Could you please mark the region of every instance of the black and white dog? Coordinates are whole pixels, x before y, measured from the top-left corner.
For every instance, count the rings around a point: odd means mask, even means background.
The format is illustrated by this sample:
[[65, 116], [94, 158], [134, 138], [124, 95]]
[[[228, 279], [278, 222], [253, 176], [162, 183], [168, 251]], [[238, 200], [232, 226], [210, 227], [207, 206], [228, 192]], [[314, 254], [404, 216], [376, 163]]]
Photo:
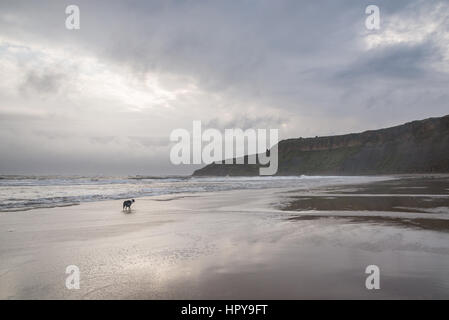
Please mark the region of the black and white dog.
[[136, 201], [133, 199], [129, 200], [127, 200], [123, 202], [123, 210], [127, 209], [130, 210], [131, 210], [131, 205]]

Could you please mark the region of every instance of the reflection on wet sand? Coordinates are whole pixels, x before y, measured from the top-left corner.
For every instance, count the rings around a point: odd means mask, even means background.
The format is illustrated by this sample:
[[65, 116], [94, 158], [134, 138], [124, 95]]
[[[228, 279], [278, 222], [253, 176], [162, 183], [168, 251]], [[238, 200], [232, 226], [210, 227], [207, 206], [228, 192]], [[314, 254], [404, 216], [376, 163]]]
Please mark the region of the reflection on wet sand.
[[335, 193], [338, 189], [338, 193], [361, 194], [411, 194], [420, 195], [424, 194], [431, 195], [444, 195], [449, 196], [449, 177], [446, 175], [416, 175], [414, 176], [401, 176], [397, 179], [375, 182], [362, 185], [348, 185], [343, 188], [339, 187], [330, 187], [323, 189], [327, 192]]
[[439, 198], [416, 196], [373, 196], [369, 195], [365, 196], [345, 196], [337, 195], [332, 197], [326, 196], [315, 196], [297, 197], [283, 209], [291, 211], [293, 210], [300, 211], [310, 210], [327, 211], [385, 211], [406, 212], [427, 213], [438, 212], [449, 213], [449, 197], [445, 198]]
[[[291, 193], [285, 202], [280, 206], [282, 210], [302, 212], [300, 216], [288, 217], [292, 220], [307, 220], [327, 218], [332, 217], [355, 223], [380, 223], [392, 225], [442, 231], [449, 231], [449, 215], [449, 177], [439, 175], [435, 176], [420, 176], [406, 177], [393, 180], [376, 182], [360, 185], [354, 185], [327, 187], [319, 190], [314, 190], [313, 194], [301, 192]], [[403, 217], [391, 216], [376, 216], [371, 212], [412, 213], [425, 213], [426, 217], [407, 216]], [[334, 212], [346, 212], [346, 215], [332, 215]], [[447, 219], [441, 219], [444, 214], [448, 214]], [[319, 212], [326, 213], [321, 216]], [[311, 211], [315, 214], [310, 215]]]
[[411, 219], [394, 217], [376, 216], [326, 216], [315, 215], [311, 216], [301, 216], [291, 217], [287, 220], [294, 221], [309, 220], [328, 219], [333, 220], [337, 219], [341, 223], [365, 223], [382, 225], [388, 225], [407, 228], [423, 229], [436, 231], [440, 231], [449, 232], [449, 220], [441, 219], [435, 219], [417, 218]]

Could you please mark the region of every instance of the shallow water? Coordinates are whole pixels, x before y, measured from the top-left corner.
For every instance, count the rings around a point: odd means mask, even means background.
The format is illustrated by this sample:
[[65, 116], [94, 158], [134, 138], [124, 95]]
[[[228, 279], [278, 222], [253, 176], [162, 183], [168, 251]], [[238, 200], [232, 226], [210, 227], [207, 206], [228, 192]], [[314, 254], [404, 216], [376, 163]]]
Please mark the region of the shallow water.
[[335, 176], [323, 177], [317, 176], [283, 177], [193, 177], [187, 176], [165, 177], [147, 177], [137, 176], [133, 177], [79, 176], [0, 176], [0, 211], [18, 211], [39, 208], [74, 205], [84, 202], [104, 200], [136, 198], [146, 196], [185, 193], [208, 192], [241, 189], [258, 189], [288, 187], [298, 187], [299, 189], [310, 188], [327, 185], [334, 185], [375, 181], [389, 179], [385, 177], [341, 177]]

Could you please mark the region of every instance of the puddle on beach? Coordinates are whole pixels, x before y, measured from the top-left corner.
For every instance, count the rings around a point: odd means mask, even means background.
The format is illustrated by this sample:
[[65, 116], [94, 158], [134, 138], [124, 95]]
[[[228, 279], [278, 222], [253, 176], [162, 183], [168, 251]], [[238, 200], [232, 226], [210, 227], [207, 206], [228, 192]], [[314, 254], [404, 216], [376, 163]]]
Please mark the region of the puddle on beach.
[[403, 212], [430, 213], [449, 213], [449, 197], [439, 198], [435, 197], [409, 196], [348, 196], [335, 196], [331, 197], [325, 196], [318, 196], [296, 197], [287, 205], [282, 209], [290, 211], [306, 211], [310, 210], [325, 211], [380, 211]]
[[[393, 225], [402, 227], [426, 229], [438, 231], [449, 231], [449, 220], [441, 219], [441, 214], [449, 214], [449, 177], [443, 176], [434, 177], [416, 177], [370, 183], [362, 185], [337, 186], [323, 188], [315, 194], [291, 194], [280, 207], [282, 210], [304, 212], [304, 214], [287, 218], [291, 220], [308, 220], [330, 218], [338, 219], [343, 222], [358, 223], [369, 223]], [[388, 212], [395, 213], [418, 213], [428, 215], [427, 217], [408, 217], [387, 216]], [[331, 212], [345, 212], [346, 214], [333, 216]], [[376, 212], [383, 212], [382, 216], [372, 216]], [[317, 211], [311, 216], [309, 211]], [[320, 211], [326, 214], [319, 215]], [[437, 218], [435, 214], [440, 214]]]

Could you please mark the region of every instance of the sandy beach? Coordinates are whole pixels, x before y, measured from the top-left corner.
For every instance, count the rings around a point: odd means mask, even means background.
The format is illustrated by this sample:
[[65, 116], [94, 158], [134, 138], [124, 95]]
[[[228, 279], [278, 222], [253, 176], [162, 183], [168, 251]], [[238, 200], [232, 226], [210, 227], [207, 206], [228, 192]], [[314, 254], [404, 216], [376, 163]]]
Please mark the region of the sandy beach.
[[[376, 190], [389, 190], [375, 184], [343, 186], [303, 190], [288, 188], [210, 192], [138, 198], [130, 213], [124, 214], [119, 200], [94, 202], [73, 206], [0, 213], [0, 299], [280, 299], [348, 298], [352, 299], [449, 298], [449, 233], [446, 226], [449, 218], [447, 205], [448, 191], [445, 176], [439, 189], [428, 188], [428, 193], [416, 178], [391, 187], [397, 191], [395, 196], [409, 197], [414, 194], [411, 207], [420, 206], [419, 196], [436, 201], [435, 206], [421, 205], [424, 209], [407, 210], [409, 202], [404, 199], [396, 210], [394, 200], [391, 207], [376, 205], [376, 196], [387, 197], [395, 192], [380, 194]], [[379, 266], [381, 275], [381, 290], [367, 290], [365, 286], [365, 268], [372, 264]], [[65, 285], [67, 265], [76, 265], [80, 271], [80, 289], [68, 290]], [[344, 196], [358, 197], [355, 208], [345, 207]], [[324, 197], [327, 201], [311, 201], [315, 197]]]

